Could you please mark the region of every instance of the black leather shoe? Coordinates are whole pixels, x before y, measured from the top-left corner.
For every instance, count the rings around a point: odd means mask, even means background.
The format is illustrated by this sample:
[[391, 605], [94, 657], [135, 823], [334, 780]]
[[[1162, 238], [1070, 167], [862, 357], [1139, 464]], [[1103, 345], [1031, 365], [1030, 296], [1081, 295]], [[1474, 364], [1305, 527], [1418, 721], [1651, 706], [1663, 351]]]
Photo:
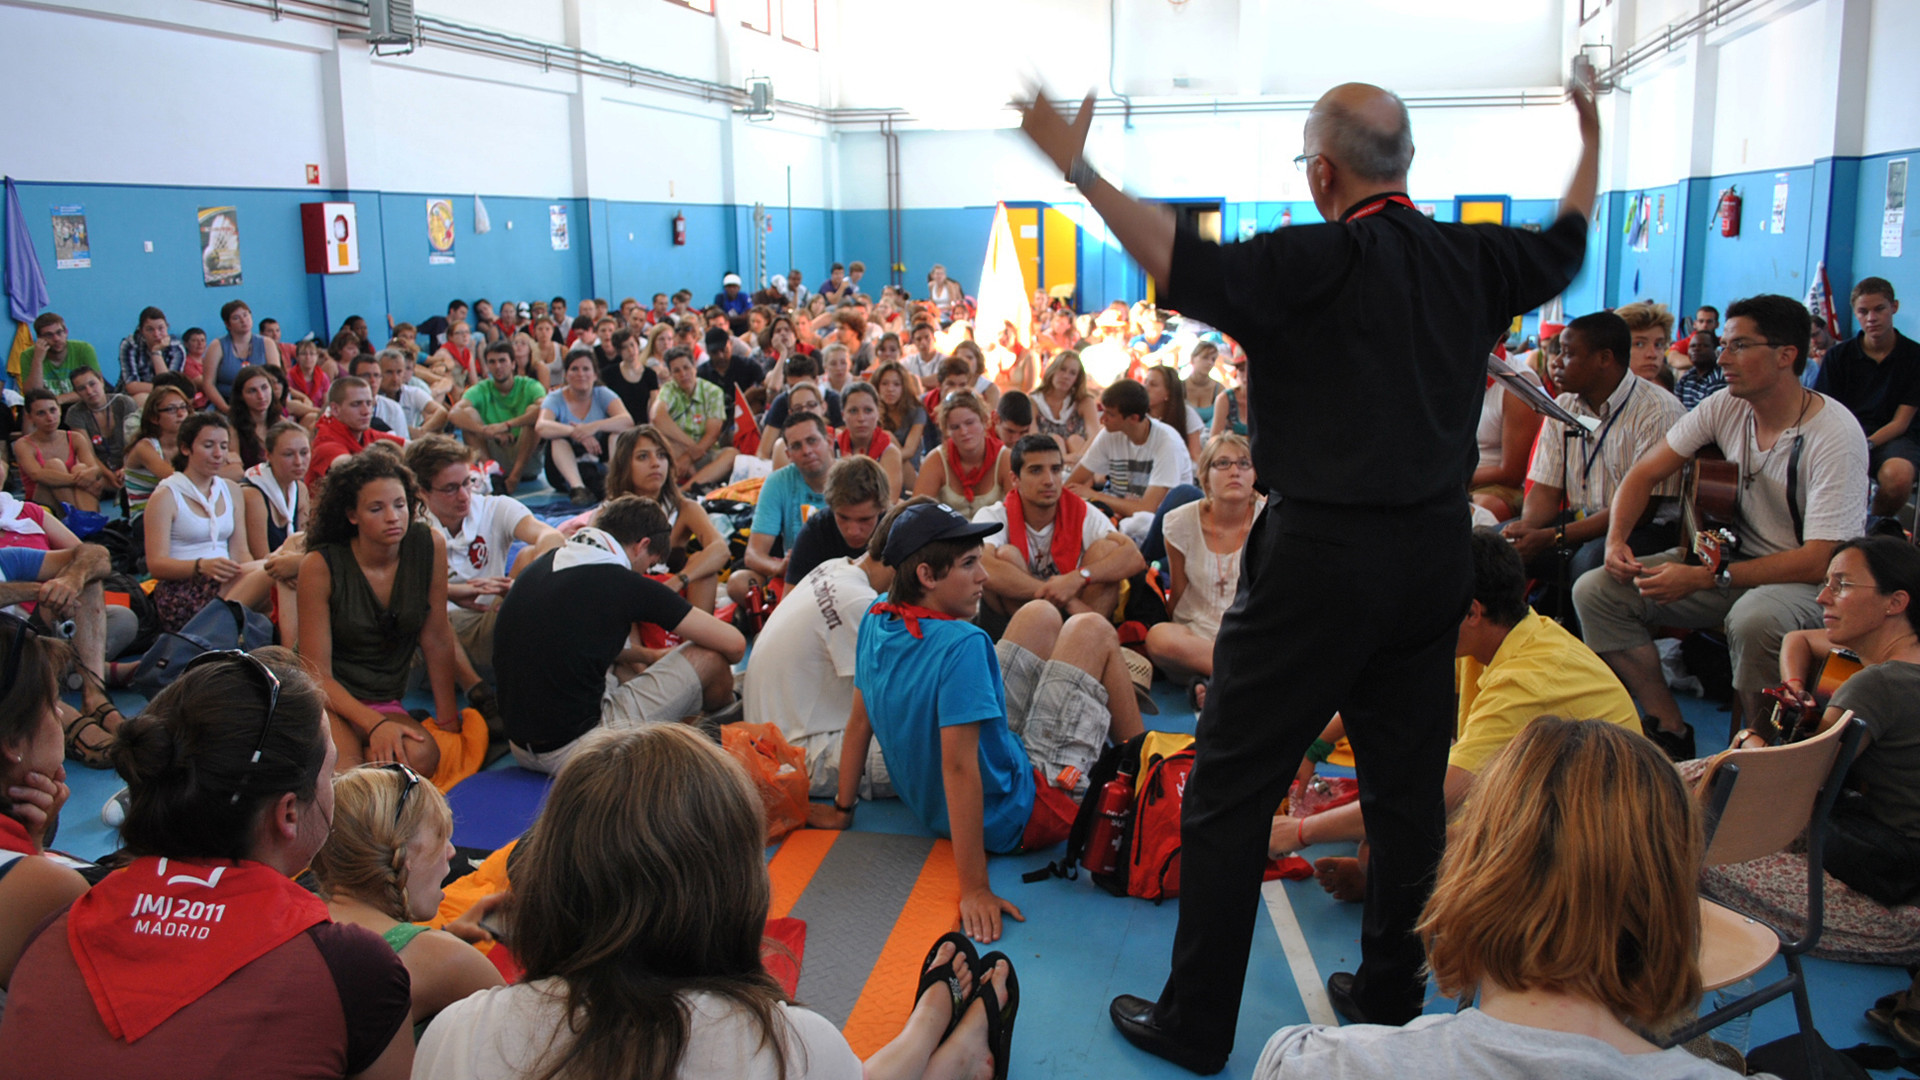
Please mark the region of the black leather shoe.
[[1220, 1072], [1226, 1064], [1227, 1054], [1210, 1055], [1177, 1041], [1159, 1026], [1154, 1015], [1155, 1002], [1131, 995], [1119, 995], [1110, 1004], [1110, 1018], [1124, 1037], [1136, 1047], [1200, 1075], [1210, 1075]]
[[1694, 732], [1690, 725], [1682, 724], [1683, 730], [1677, 733], [1667, 731], [1660, 727], [1656, 719], [1643, 719], [1643, 731], [1674, 763], [1692, 760], [1697, 756]]
[[1330, 1000], [1336, 1011], [1349, 1022], [1359, 1024], [1374, 1023], [1357, 1004], [1353, 996], [1356, 980], [1354, 973], [1336, 972], [1328, 976], [1327, 987]]

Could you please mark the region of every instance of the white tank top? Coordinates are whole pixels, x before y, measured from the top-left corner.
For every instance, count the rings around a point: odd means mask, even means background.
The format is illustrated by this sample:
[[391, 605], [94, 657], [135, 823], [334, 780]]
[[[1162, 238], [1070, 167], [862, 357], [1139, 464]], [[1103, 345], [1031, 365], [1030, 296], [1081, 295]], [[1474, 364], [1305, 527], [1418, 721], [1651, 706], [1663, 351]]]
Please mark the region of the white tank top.
[[174, 474], [160, 481], [159, 489], [172, 492], [176, 504], [169, 536], [169, 556], [183, 560], [223, 558], [229, 555], [228, 543], [235, 530], [232, 485], [224, 479], [216, 478], [211, 499], [196, 488], [183, 472]]

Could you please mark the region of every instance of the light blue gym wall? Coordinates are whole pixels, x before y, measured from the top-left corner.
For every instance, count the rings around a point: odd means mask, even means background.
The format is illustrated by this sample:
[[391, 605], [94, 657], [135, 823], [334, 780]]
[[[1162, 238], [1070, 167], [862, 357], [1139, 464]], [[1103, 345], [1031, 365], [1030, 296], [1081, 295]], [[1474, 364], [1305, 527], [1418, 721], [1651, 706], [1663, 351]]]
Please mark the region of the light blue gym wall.
[[[1920, 162], [1920, 150], [1871, 156], [1856, 162], [1856, 213], [1846, 234], [1852, 271], [1846, 280], [1852, 282], [1871, 275], [1887, 279], [1894, 287], [1896, 295], [1908, 298], [1895, 319], [1896, 325], [1909, 337], [1920, 337], [1920, 225], [1913, 200], [1920, 187], [1911, 170], [1914, 162]], [[1909, 158], [1908, 202], [1902, 256], [1894, 260], [1880, 255], [1887, 166], [1889, 159]], [[1845, 307], [1847, 287], [1836, 276], [1837, 305]], [[1829, 242], [1829, 271], [1831, 275], [1839, 237]]]
[[[257, 318], [279, 318], [287, 341], [314, 329], [299, 223], [299, 203], [333, 198], [332, 192], [36, 183], [15, 179], [22, 212], [46, 281], [52, 310], [65, 316], [71, 337], [93, 343], [109, 376], [117, 375], [117, 344], [132, 331], [141, 308], [152, 304], [164, 310], [176, 337], [196, 324], [216, 337], [223, 333], [218, 308], [232, 299], [245, 299]], [[243, 280], [241, 286], [212, 288], [203, 284], [197, 214], [200, 207], [234, 206], [238, 214]], [[80, 205], [86, 214], [91, 255], [89, 269], [56, 270], [50, 219], [52, 207]], [[147, 240], [154, 245], [150, 254], [142, 246]]]

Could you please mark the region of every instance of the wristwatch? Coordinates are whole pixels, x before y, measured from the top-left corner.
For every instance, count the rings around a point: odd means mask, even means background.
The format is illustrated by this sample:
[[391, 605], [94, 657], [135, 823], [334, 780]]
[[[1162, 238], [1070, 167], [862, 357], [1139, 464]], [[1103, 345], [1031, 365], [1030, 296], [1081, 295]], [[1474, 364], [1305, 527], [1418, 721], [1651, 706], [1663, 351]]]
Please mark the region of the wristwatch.
[[1082, 579], [1090, 582], [1092, 576], [1091, 569], [1082, 566], [1077, 572]]
[[1714, 576], [1714, 582], [1717, 589], [1723, 592], [1729, 591], [1733, 586], [1731, 564], [1721, 566]]

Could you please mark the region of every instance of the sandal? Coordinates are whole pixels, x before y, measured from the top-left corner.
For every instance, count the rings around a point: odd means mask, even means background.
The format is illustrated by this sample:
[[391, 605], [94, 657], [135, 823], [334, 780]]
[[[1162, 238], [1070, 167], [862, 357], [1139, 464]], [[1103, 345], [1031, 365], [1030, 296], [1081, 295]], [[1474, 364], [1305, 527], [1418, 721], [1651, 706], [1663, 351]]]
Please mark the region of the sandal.
[[1188, 685], [1187, 692], [1188, 703], [1197, 715], [1202, 709], [1204, 704], [1204, 696], [1210, 688], [1210, 679], [1202, 678], [1195, 680]]
[[[64, 729], [64, 747], [66, 756], [91, 768], [104, 769], [110, 766], [109, 752], [115, 740], [106, 720], [107, 715], [120, 715], [113, 703], [107, 702], [75, 717]], [[93, 728], [98, 728], [104, 737], [90, 742], [84, 737]], [[126, 722], [122, 715], [121, 722]]]
[[994, 1061], [993, 1080], [1005, 1080], [1008, 1074], [1012, 1036], [1020, 1002], [1018, 980], [1011, 960], [1002, 952], [996, 951], [983, 955], [975, 967], [976, 988], [973, 997], [979, 998], [991, 981], [990, 977], [995, 964], [1004, 960], [1008, 966], [1005, 985], [997, 991], [999, 1007], [987, 1007], [987, 1042]]
[[933, 967], [941, 945], [950, 942], [954, 944], [956, 958], [964, 958], [969, 968], [978, 971], [980, 959], [970, 939], [960, 932], [950, 932], [937, 939], [930, 948], [921, 966], [919, 980], [914, 999], [914, 1008], [930, 987], [943, 983], [947, 985], [951, 1001], [951, 1016], [941, 1037], [943, 1042], [957, 1025], [972, 997], [971, 993], [963, 994], [957, 980], [952, 971], [952, 960], [938, 968]]
[[1910, 990], [1877, 998], [1873, 1008], [1866, 1011], [1865, 1017], [1909, 1053], [1920, 1053], [1920, 1008], [1916, 1008]]

